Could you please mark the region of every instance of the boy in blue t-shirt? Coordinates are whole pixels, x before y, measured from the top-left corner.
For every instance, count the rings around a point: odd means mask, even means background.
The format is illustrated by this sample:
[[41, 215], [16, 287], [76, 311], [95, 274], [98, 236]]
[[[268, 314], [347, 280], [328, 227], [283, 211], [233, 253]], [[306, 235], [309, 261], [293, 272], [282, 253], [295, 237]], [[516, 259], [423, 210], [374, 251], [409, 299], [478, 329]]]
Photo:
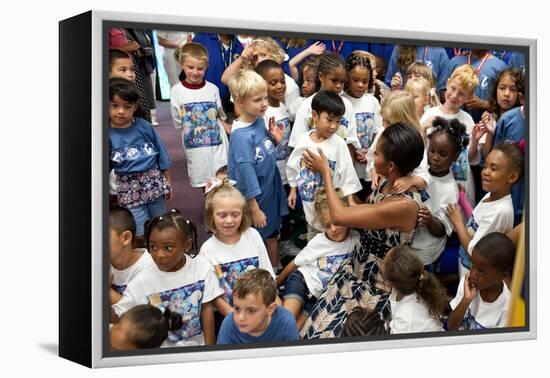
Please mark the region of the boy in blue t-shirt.
[[233, 312], [226, 316], [222, 324], [218, 335], [217, 344], [237, 344], [259, 342], [271, 342], [278, 341], [299, 340], [299, 334], [294, 317], [290, 312], [283, 307], [276, 304], [277, 292], [276, 283], [269, 272], [263, 269], [253, 269], [241, 275], [237, 280], [233, 289]]

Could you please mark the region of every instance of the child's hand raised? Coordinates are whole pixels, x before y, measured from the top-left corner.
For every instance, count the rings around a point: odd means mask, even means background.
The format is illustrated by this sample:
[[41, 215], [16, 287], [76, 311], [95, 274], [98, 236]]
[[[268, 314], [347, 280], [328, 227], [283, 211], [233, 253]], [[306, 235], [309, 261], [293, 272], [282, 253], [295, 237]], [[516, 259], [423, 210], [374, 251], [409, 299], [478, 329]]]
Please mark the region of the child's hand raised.
[[310, 54], [311, 55], [318, 55], [322, 54], [325, 50], [326, 48], [325, 44], [319, 41], [317, 41], [311, 45], [306, 49]]
[[470, 302], [476, 297], [478, 290], [474, 283], [471, 282], [470, 276], [470, 272], [469, 272], [465, 274], [464, 285], [464, 299], [469, 302]]
[[272, 137], [277, 145], [281, 142], [284, 137], [284, 135], [285, 131], [283, 127], [279, 127], [276, 123], [274, 117], [273, 116], [269, 118], [269, 131]]
[[458, 204], [449, 204], [447, 208], [446, 213], [448, 217], [451, 222], [455, 227], [460, 224], [463, 225], [464, 221], [463, 222], [463, 217]]
[[254, 62], [255, 54], [254, 50], [251, 46], [247, 46], [243, 51], [241, 54], [240, 58], [242, 59], [244, 63], [249, 63], [253, 64]]
[[394, 90], [398, 90], [402, 88], [403, 80], [402, 82], [402, 77], [400, 73], [401, 72], [396, 72], [392, 78], [390, 85], [392, 91]]
[[492, 134], [494, 134], [496, 124], [495, 119], [492, 113], [485, 111], [487, 112], [484, 112], [481, 118], [481, 120], [483, 123], [486, 129], [487, 133]]
[[484, 122], [477, 122], [479, 123], [475, 124], [472, 130], [472, 139], [477, 142], [486, 134], [487, 130], [483, 123]]

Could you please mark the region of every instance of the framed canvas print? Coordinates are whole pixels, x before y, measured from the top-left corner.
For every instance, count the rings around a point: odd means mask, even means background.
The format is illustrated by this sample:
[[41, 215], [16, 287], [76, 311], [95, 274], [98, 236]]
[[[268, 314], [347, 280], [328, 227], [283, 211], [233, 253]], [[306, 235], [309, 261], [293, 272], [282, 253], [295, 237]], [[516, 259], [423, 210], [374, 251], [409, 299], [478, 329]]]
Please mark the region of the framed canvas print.
[[99, 367], [334, 352], [446, 344], [531, 339], [536, 337], [536, 179], [535, 148], [536, 132], [536, 40], [325, 26], [91, 11], [60, 22], [60, 356], [88, 366]]

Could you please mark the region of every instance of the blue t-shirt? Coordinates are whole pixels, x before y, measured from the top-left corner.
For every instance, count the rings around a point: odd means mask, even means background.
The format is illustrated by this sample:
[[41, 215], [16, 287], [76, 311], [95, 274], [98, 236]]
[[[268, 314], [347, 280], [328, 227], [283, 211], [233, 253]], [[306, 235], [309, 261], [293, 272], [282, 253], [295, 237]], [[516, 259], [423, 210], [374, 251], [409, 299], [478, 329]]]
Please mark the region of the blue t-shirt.
[[[495, 134], [493, 140], [493, 146], [500, 142], [507, 141], [516, 143], [525, 138], [525, 121], [521, 111], [521, 107], [516, 107], [504, 113], [495, 126]], [[514, 226], [520, 223], [523, 212], [525, 187], [525, 182], [522, 176], [514, 185], [513, 184], [511, 193], [514, 210]]]
[[206, 81], [208, 81], [216, 85], [218, 88], [222, 99], [227, 98], [230, 96], [228, 87], [221, 82], [221, 77], [226, 68], [242, 54], [243, 49], [242, 45], [234, 35], [228, 49], [224, 49], [223, 45], [219, 39], [218, 34], [214, 33], [197, 33], [193, 39], [193, 42], [202, 44], [208, 50], [209, 58], [209, 64], [205, 76]]
[[348, 41], [332, 40], [320, 40], [320, 42], [325, 43], [326, 51], [335, 52], [341, 56], [345, 59], [355, 50], [364, 50], [368, 51], [370, 47], [370, 43], [352, 42]]
[[110, 128], [109, 133], [109, 142], [110, 168], [115, 170], [115, 174], [132, 174], [145, 172], [154, 168], [165, 170], [169, 168], [171, 163], [167, 150], [163, 142], [158, 135], [149, 122], [141, 118], [135, 118], [133, 123], [127, 128]]
[[288, 57], [288, 59], [284, 61], [281, 65], [285, 73], [290, 76], [289, 61], [293, 58], [298, 54], [312, 45], [316, 41], [312, 40], [306, 40], [306, 41], [303, 47], [288, 47], [288, 42], [282, 41], [281, 38], [274, 38], [281, 48], [285, 52]]
[[520, 70], [524, 75], [525, 73], [525, 69], [526, 65], [525, 60], [525, 55], [524, 53], [513, 51], [512, 55], [508, 64], [508, 68], [516, 68]]
[[[416, 52], [417, 60], [415, 61], [425, 64], [432, 69], [437, 86], [439, 91], [445, 91], [447, 80], [450, 76], [449, 59], [447, 54], [444, 48], [436, 47], [430, 47], [418, 46]], [[396, 45], [391, 55], [385, 79], [387, 85], [390, 86], [391, 80], [396, 72], [400, 72], [403, 78], [403, 81], [406, 80], [406, 71], [401, 70], [397, 63], [399, 46]]]
[[239, 329], [234, 320], [234, 312], [227, 315], [223, 321], [218, 335], [217, 344], [241, 344], [246, 343], [269, 342], [300, 340], [299, 334], [294, 316], [288, 310], [281, 306], [277, 306], [273, 313], [271, 321], [269, 325], [262, 335], [256, 337], [239, 331]]
[[269, 236], [276, 232], [284, 216], [288, 214], [286, 195], [280, 174], [277, 168], [275, 146], [267, 130], [263, 118], [259, 118], [250, 126], [238, 128], [232, 132], [229, 146], [228, 169], [229, 178], [236, 181], [236, 186], [247, 200], [254, 197], [267, 219], [266, 227], [257, 229], [264, 240]]
[[394, 44], [380, 43], [371, 43], [370, 46], [370, 50], [367, 50], [376, 56], [380, 57], [384, 59], [387, 67], [387, 65], [390, 59], [395, 46]]

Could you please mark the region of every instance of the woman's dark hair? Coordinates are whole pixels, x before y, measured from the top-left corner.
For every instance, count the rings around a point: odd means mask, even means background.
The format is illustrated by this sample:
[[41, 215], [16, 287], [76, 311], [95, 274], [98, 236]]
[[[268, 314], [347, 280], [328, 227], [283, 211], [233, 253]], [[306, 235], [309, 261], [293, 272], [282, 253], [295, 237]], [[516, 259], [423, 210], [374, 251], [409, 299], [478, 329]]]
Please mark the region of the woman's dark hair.
[[429, 315], [438, 320], [443, 315], [448, 303], [448, 298], [446, 290], [439, 281], [432, 273], [425, 271], [422, 263], [412, 248], [408, 246], [399, 246], [393, 248], [386, 256], [383, 265], [384, 268], [383, 273], [384, 277], [391, 285], [394, 288], [404, 295], [408, 295], [416, 293], [422, 298], [429, 308]]
[[416, 61], [417, 56], [416, 55], [416, 46], [408, 46], [400, 45], [397, 49], [397, 64], [399, 68], [402, 72], [406, 72], [407, 68]]
[[519, 94], [525, 95], [525, 82], [524, 73], [516, 68], [512, 68], [510, 69], [506, 69], [498, 73], [493, 85], [490, 103], [490, 107], [492, 111], [495, 115], [497, 120], [499, 119], [502, 113], [497, 101], [497, 92], [500, 80], [506, 75], [509, 75], [515, 82], [516, 87], [518, 92], [518, 96], [515, 104], [511, 107], [516, 107], [520, 105]]
[[422, 137], [418, 131], [412, 126], [405, 125], [400, 123], [396, 123], [391, 125], [383, 131], [380, 137], [380, 147], [385, 158], [385, 160], [393, 162], [399, 171], [400, 175], [404, 176], [420, 165], [424, 152], [424, 143]]
[[340, 117], [344, 115], [345, 111], [345, 105], [340, 95], [331, 91], [321, 90], [315, 94], [312, 100], [311, 107], [314, 111], [318, 114], [325, 112], [331, 115]]
[[457, 154], [459, 154], [468, 146], [469, 142], [469, 137], [466, 132], [466, 126], [457, 119], [448, 120], [442, 117], [437, 116], [433, 121], [431, 133], [428, 135], [428, 139], [431, 139], [435, 134], [440, 133], [445, 133], [454, 146]]
[[508, 159], [511, 168], [516, 170], [518, 173], [518, 181], [522, 176], [524, 171], [524, 167], [525, 161], [524, 153], [520, 147], [515, 143], [507, 141], [500, 142], [493, 147], [492, 151], [497, 150], [501, 151]]
[[338, 54], [330, 51], [325, 51], [320, 55], [320, 59], [318, 69], [318, 73], [325, 75], [339, 67], [346, 68], [346, 63], [344, 59]]
[[346, 71], [348, 72], [352, 70], [353, 68], [358, 67], [366, 68], [369, 73], [369, 80], [367, 90], [368, 92], [371, 91], [374, 81], [372, 69], [372, 65], [370, 61], [367, 57], [356, 55], [352, 53], [348, 57], [346, 61]]
[[488, 260], [489, 264], [500, 272], [508, 272], [511, 276], [514, 265], [516, 249], [513, 243], [505, 234], [497, 232], [493, 232], [482, 237], [477, 243], [474, 248], [484, 259]]
[[389, 330], [386, 328], [385, 323], [381, 318], [378, 312], [361, 307], [355, 307], [348, 316], [344, 325], [341, 336], [343, 337], [358, 336], [371, 336], [388, 334]]
[[192, 246], [190, 251], [186, 253], [193, 257], [197, 255], [199, 250], [197, 244], [197, 231], [195, 226], [189, 219], [185, 219], [177, 209], [173, 209], [163, 215], [149, 220], [145, 224], [145, 237], [147, 249], [150, 250], [149, 241], [151, 233], [154, 229], [161, 231], [167, 228], [174, 228], [180, 232], [184, 241], [188, 240], [188, 238], [192, 238]]
[[168, 331], [174, 331], [182, 327], [182, 318], [179, 313], [171, 311], [166, 307], [162, 310], [149, 304], [135, 306], [128, 311], [117, 321], [128, 320], [132, 325], [132, 331], [130, 337], [131, 342], [139, 349], [154, 348], [160, 347], [168, 335]]
[[282, 68], [280, 64], [273, 60], [268, 59], [261, 61], [255, 68], [255, 70], [258, 74], [264, 78], [265, 78], [265, 75], [269, 70], [274, 69], [278, 69], [282, 70]]

